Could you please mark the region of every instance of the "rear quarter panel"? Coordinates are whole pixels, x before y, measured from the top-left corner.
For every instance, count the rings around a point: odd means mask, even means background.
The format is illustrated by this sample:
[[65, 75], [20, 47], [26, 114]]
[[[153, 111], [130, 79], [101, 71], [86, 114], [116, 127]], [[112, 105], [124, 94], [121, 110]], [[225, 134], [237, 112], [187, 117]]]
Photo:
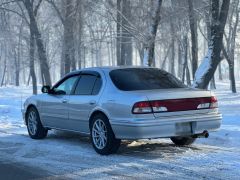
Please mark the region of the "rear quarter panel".
[[106, 86], [103, 92], [99, 102], [99, 109], [103, 109], [103, 110], [108, 117], [111, 122], [112, 123], [125, 122], [129, 122], [142, 119], [150, 119], [154, 118], [153, 114], [142, 114], [140, 115], [132, 114], [132, 108], [135, 103], [140, 101], [144, 101], [148, 100], [146, 96], [145, 95], [141, 95], [127, 91], [122, 91], [116, 88], [114, 84], [112, 82], [109, 76], [108, 72], [103, 72], [105, 73], [106, 81]]

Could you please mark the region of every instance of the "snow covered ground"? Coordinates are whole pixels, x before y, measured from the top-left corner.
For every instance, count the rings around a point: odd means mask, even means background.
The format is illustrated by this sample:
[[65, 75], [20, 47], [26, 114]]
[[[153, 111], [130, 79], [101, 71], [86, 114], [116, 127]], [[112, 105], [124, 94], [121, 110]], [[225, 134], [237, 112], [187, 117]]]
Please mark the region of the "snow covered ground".
[[[240, 179], [240, 93], [232, 94], [228, 89], [230, 84], [221, 82], [217, 84], [217, 89], [216, 94], [219, 100], [220, 111], [223, 113], [223, 124], [220, 131], [215, 133], [211, 133], [209, 139], [199, 139], [192, 146], [186, 147], [178, 147], [172, 144], [170, 140], [166, 139], [136, 141], [132, 142], [124, 141], [117, 154], [108, 156], [101, 156], [95, 153], [90, 142], [88, 137], [84, 137], [78, 134], [69, 133], [58, 131], [51, 132], [45, 140], [33, 140], [28, 137], [25, 125], [23, 123], [21, 115], [21, 103], [26, 97], [31, 95], [31, 88], [27, 87], [6, 87], [0, 88], [0, 158], [7, 161], [16, 162], [40, 168], [49, 172], [49, 179], [77, 179], [81, 178], [98, 179], [157, 179], [161, 178], [170, 179]], [[240, 83], [238, 83], [238, 89], [240, 89]]]

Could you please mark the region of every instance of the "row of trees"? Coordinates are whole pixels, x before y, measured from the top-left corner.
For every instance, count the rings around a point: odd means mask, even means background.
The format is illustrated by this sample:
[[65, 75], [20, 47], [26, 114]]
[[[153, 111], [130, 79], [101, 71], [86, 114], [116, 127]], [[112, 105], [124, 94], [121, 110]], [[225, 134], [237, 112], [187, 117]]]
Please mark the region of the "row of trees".
[[232, 92], [236, 92], [235, 76], [239, 78], [239, 66], [240, 62], [235, 60], [239, 54], [238, 50], [239, 43], [236, 38], [239, 31], [239, 0], [183, 0], [173, 0], [169, 1], [159, 0], [102, 0], [96, 1], [90, 0], [0, 0], [0, 85], [11, 84], [18, 86], [22, 84], [33, 84], [33, 94], [37, 94], [37, 84], [51, 84], [70, 71], [84, 67], [110, 65], [143, 65], [160, 67], [170, 72], [189, 85], [200, 88], [207, 88], [210, 81], [214, 88], [215, 80], [230, 79]]

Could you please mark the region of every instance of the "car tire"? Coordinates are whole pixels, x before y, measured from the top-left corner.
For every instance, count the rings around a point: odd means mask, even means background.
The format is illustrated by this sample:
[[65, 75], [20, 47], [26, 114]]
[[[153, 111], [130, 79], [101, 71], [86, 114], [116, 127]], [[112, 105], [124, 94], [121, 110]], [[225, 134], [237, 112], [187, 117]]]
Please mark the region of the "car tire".
[[172, 142], [176, 145], [182, 146], [187, 145], [191, 145], [196, 139], [197, 138], [189, 137], [171, 137]]
[[116, 139], [113, 131], [112, 130], [111, 126], [108, 119], [105, 115], [101, 114], [96, 114], [91, 120], [90, 128], [91, 140], [93, 147], [97, 153], [101, 154], [102, 155], [107, 155], [111, 154], [116, 153], [120, 146], [121, 142], [121, 140], [120, 139]]
[[48, 130], [43, 127], [41, 122], [40, 119], [39, 114], [36, 108], [34, 107], [30, 107], [27, 112], [26, 121], [28, 132], [29, 136], [33, 139], [42, 139], [46, 137], [48, 132]]

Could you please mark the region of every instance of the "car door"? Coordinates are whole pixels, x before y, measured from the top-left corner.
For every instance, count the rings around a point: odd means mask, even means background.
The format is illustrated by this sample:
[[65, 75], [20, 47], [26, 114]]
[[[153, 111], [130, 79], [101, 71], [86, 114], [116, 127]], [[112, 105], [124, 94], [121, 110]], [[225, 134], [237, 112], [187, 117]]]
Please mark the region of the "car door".
[[83, 72], [77, 83], [74, 93], [69, 97], [69, 122], [71, 123], [72, 129], [72, 130], [79, 131], [85, 133], [89, 133], [89, 115], [91, 111], [95, 108], [99, 99], [100, 94], [99, 92], [101, 88], [102, 84], [102, 80], [99, 74], [93, 73], [85, 73]]
[[67, 125], [65, 124], [68, 124], [68, 107], [69, 95], [70, 95], [73, 88], [76, 84], [77, 80], [79, 77], [79, 75], [73, 75], [75, 76], [71, 76], [67, 77], [55, 86], [53, 88], [51, 93], [47, 94], [47, 96], [43, 102], [42, 103], [42, 117], [41, 117], [45, 125], [45, 126], [63, 129], [68, 129]]

